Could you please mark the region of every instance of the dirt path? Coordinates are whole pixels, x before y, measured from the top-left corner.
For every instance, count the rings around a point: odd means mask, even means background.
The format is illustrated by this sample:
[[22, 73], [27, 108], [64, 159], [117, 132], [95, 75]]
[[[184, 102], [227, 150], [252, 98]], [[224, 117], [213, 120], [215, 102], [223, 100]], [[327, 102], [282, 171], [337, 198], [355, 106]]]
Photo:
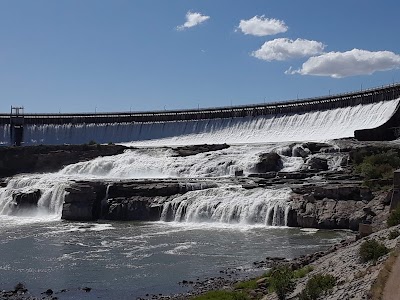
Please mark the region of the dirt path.
[[399, 300], [400, 298], [400, 256], [398, 256], [393, 266], [390, 274], [384, 289], [383, 296], [382, 300]]

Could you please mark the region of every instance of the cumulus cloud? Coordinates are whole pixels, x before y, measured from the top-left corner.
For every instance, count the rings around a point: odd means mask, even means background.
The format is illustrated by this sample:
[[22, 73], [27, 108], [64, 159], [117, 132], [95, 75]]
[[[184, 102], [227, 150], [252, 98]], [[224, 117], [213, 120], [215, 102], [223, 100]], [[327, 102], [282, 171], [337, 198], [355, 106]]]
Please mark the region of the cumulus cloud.
[[210, 19], [210, 16], [202, 15], [201, 13], [188, 11], [186, 15], [186, 21], [184, 24], [177, 27], [177, 30], [182, 30], [196, 26]]
[[266, 19], [264, 15], [260, 16], [255, 16], [248, 20], [241, 20], [238, 29], [243, 33], [247, 35], [261, 36], [265, 36], [274, 35], [280, 33], [287, 32], [288, 28], [284, 22], [280, 20], [267, 18]]
[[252, 56], [262, 60], [270, 61], [275, 60], [282, 61], [294, 58], [311, 56], [319, 54], [323, 52], [325, 45], [320, 42], [315, 41], [311, 40], [299, 39], [293, 40], [285, 38], [278, 38], [264, 43], [259, 50], [252, 52]]
[[335, 78], [339, 78], [360, 75], [370, 75], [377, 71], [385, 71], [393, 69], [400, 68], [400, 56], [390, 51], [379, 51], [373, 52], [365, 50], [354, 49], [346, 52], [333, 52], [325, 53], [319, 56], [311, 57], [304, 63], [300, 69], [296, 70], [289, 69], [285, 73], [290, 74], [294, 74], [324, 76], [329, 76]]

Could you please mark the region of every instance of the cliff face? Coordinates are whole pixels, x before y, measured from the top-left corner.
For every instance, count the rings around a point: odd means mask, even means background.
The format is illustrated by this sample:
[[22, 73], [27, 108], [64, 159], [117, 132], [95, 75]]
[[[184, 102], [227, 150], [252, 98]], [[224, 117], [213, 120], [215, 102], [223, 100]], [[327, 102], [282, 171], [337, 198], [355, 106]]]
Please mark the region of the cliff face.
[[96, 144], [94, 145], [81, 145], [41, 146], [17, 147], [0, 147], [0, 177], [4, 177], [11, 176], [22, 173], [31, 173], [54, 172], [59, 170], [64, 166], [82, 161], [90, 160], [100, 156], [108, 156], [120, 154], [127, 148], [119, 145], [102, 145]]

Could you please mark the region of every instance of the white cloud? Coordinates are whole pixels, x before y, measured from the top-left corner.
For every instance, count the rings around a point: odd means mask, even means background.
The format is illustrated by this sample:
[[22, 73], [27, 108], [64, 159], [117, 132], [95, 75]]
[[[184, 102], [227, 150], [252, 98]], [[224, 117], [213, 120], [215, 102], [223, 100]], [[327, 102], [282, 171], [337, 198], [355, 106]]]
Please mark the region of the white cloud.
[[280, 33], [287, 32], [288, 28], [284, 22], [280, 20], [267, 18], [266, 19], [264, 15], [260, 16], [255, 16], [248, 20], [241, 20], [238, 27], [244, 34], [248, 35], [261, 36], [265, 36], [274, 35]]
[[323, 52], [325, 45], [320, 42], [310, 40], [300, 39], [293, 40], [285, 38], [279, 38], [264, 43], [259, 50], [252, 52], [251, 55], [259, 59], [269, 61], [276, 60], [280, 61], [287, 60], [292, 58], [305, 57], [319, 54]]
[[196, 26], [210, 19], [210, 16], [206, 16], [201, 14], [202, 13], [188, 11], [186, 15], [186, 21], [184, 24], [177, 27], [177, 30], [182, 30]]
[[302, 66], [299, 70], [293, 70], [289, 69], [284, 73], [291, 74], [311, 75], [324, 76], [329, 76], [335, 78], [339, 78], [358, 75], [370, 75], [377, 71], [383, 71], [400, 68], [400, 56], [390, 51], [379, 51], [373, 52], [365, 50], [353, 49], [354, 50], [343, 52], [333, 52], [325, 53], [319, 56], [309, 58]]

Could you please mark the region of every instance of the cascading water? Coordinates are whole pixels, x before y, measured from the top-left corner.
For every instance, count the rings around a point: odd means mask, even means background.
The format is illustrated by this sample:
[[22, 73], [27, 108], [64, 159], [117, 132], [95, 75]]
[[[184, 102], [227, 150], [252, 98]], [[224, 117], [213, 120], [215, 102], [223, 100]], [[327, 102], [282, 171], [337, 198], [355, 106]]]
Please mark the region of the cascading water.
[[27, 175], [17, 176], [11, 179], [10, 180], [5, 188], [0, 188], [0, 214], [8, 214], [13, 213], [14, 199], [14, 195], [20, 193], [28, 193], [39, 190], [41, 194], [37, 204], [37, 209], [30, 211], [30, 215], [40, 215], [47, 214], [60, 217], [65, 193], [65, 189], [68, 185], [68, 180], [59, 178], [51, 174], [40, 175], [39, 173], [34, 175]]
[[[282, 171], [286, 172], [297, 171], [303, 166], [304, 160], [300, 157], [291, 157], [292, 152], [286, 144], [270, 144], [266, 145], [237, 145], [221, 150], [184, 157], [178, 157], [175, 151], [170, 148], [145, 148], [131, 149], [119, 155], [107, 157], [99, 157], [90, 161], [68, 165], [57, 173], [45, 174], [24, 175], [13, 177], [5, 188], [0, 188], [0, 214], [9, 214], [14, 201], [13, 194], [21, 192], [27, 192], [40, 189], [41, 195], [38, 205], [42, 210], [60, 217], [66, 188], [72, 180], [112, 180], [146, 178], [209, 178], [233, 176], [235, 170], [243, 170], [245, 174], [252, 171], [260, 154], [274, 151], [280, 153], [283, 165]], [[176, 220], [184, 220], [191, 221], [201, 216], [191, 211], [184, 214], [183, 210], [189, 203], [192, 210], [195, 205], [209, 205], [207, 209], [211, 210], [217, 199], [226, 199], [222, 202], [218, 202], [218, 207], [209, 218], [214, 221], [217, 219], [221, 222], [249, 222], [264, 223], [270, 225], [284, 225], [284, 212], [286, 207], [281, 200], [287, 196], [281, 196], [286, 193], [275, 190], [256, 190], [248, 191], [237, 187], [233, 189], [225, 187], [215, 188], [208, 183], [188, 184], [181, 182], [186, 185], [184, 189], [191, 191], [181, 197], [176, 198], [171, 205], [175, 207]], [[261, 206], [259, 213], [255, 213], [256, 207], [254, 207], [253, 216], [245, 216], [245, 212], [252, 204]], [[339, 164], [339, 158], [329, 154], [329, 162], [332, 168], [337, 168]], [[227, 212], [230, 207], [239, 211]], [[189, 200], [184, 197], [194, 196]], [[206, 188], [203, 192], [196, 190]], [[182, 212], [178, 212], [178, 206]], [[259, 204], [259, 199], [263, 199]]]
[[290, 208], [288, 202], [291, 191], [290, 189], [262, 189], [260, 188], [249, 190], [244, 189], [238, 186], [229, 186], [189, 192], [181, 196], [177, 197], [170, 202], [164, 204], [161, 219], [164, 221], [187, 222], [202, 222], [252, 224], [264, 224], [270, 226], [283, 226], [287, 225], [288, 212]]
[[[293, 114], [235, 118], [200, 120], [172, 122], [137, 123], [91, 124], [35, 125], [25, 125], [24, 136], [25, 144], [81, 144], [93, 140], [99, 143], [118, 142], [133, 142], [138, 145], [183, 145], [207, 143], [224, 143], [235, 144], [314, 140], [325, 140], [348, 137], [354, 137], [354, 130], [373, 128], [385, 123], [392, 115], [399, 103], [399, 99], [370, 104], [334, 109]], [[9, 137], [4, 128], [1, 143], [9, 143]]]

